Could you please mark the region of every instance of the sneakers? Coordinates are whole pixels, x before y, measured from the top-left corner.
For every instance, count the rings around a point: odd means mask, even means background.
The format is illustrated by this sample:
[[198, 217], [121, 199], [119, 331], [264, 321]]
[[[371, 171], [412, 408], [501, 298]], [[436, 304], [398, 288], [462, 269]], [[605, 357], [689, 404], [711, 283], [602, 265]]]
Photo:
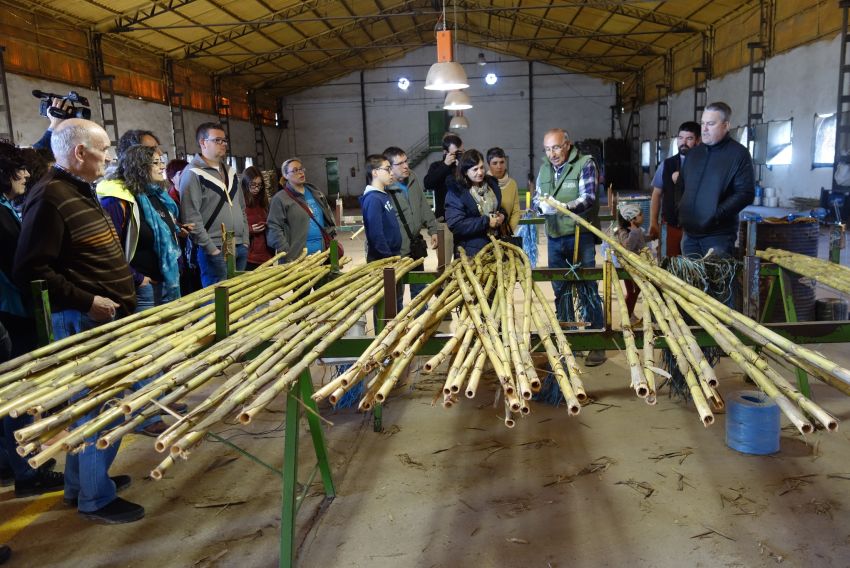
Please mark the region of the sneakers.
[[141, 434], [150, 437], [157, 437], [167, 430], [168, 427], [163, 420], [159, 420], [137, 431]]
[[61, 490], [64, 488], [64, 474], [43, 469], [39, 469], [34, 477], [26, 480], [15, 481], [15, 498], [21, 498], [30, 497]]
[[[129, 475], [117, 475], [109, 478], [115, 483], [116, 489], [116, 493], [120, 492], [127, 488], [131, 485], [132, 479]], [[66, 497], [64, 500], [64, 504], [68, 507], [76, 508], [78, 505], [78, 498], [70, 498]]]
[[592, 367], [600, 365], [604, 363], [607, 359], [606, 355], [604, 350], [591, 350], [585, 358], [584, 362], [586, 367]]
[[144, 508], [140, 505], [130, 502], [118, 497], [107, 505], [95, 511], [89, 512], [84, 512], [80, 511], [79, 515], [86, 519], [97, 523], [113, 525], [134, 522], [143, 518], [145, 514]]
[[642, 326], [643, 322], [642, 318], [635, 316], [637, 315], [632, 315], [630, 318], [630, 325], [633, 329], [638, 328]]

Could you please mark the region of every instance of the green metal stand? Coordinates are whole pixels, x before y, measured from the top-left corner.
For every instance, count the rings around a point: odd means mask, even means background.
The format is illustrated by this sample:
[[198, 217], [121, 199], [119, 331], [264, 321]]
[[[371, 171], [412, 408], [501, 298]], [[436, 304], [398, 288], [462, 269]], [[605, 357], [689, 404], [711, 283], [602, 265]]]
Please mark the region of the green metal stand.
[[[287, 394], [283, 465], [281, 470], [276, 469], [237, 445], [214, 434], [209, 435], [231, 447], [256, 462], [280, 475], [282, 479], [282, 508], [279, 564], [281, 568], [288, 568], [294, 565], [295, 553], [295, 526], [296, 516], [314, 478], [317, 471], [321, 473], [324, 489], [326, 502], [330, 502], [336, 495], [332, 479], [324, 436], [321, 427], [317, 405], [312, 398], [313, 392], [312, 378], [308, 368], [301, 373], [297, 382]], [[308, 482], [304, 484], [299, 495], [297, 476], [299, 444], [299, 431], [302, 408], [307, 408], [306, 417], [310, 431], [317, 462]], [[220, 340], [228, 336], [230, 319], [229, 306], [229, 290], [223, 286], [218, 286], [215, 291], [216, 340]]]
[[[284, 446], [284, 458], [282, 474], [283, 482], [283, 494], [280, 548], [280, 567], [285, 568], [293, 566], [296, 552], [295, 539], [295, 523], [297, 513], [317, 471], [321, 473], [326, 501], [334, 499], [336, 495], [331, 475], [325, 442], [320, 422], [316, 403], [312, 399], [313, 389], [312, 380], [309, 370], [305, 370], [299, 378], [298, 383], [287, 395], [286, 422], [286, 432]], [[297, 474], [299, 443], [299, 427], [302, 405], [308, 409], [306, 417], [311, 434], [313, 446], [317, 459], [317, 464], [311, 475], [310, 482], [304, 485], [300, 495], [296, 494], [298, 490]]]
[[[761, 313], [761, 321], [764, 322], [772, 311], [778, 294], [782, 299], [785, 317], [787, 322], [796, 323], [798, 320], [794, 303], [793, 291], [787, 271], [778, 266], [778, 276], [772, 276], [767, 295], [764, 308]], [[811, 392], [807, 373], [801, 369], [797, 368], [796, 374], [799, 391], [808, 398], [811, 398]]]
[[33, 308], [36, 327], [38, 344], [41, 346], [45, 346], [54, 341], [54, 337], [50, 304], [48, 290], [44, 287], [45, 283], [44, 279], [31, 282], [31, 291], [33, 299]]

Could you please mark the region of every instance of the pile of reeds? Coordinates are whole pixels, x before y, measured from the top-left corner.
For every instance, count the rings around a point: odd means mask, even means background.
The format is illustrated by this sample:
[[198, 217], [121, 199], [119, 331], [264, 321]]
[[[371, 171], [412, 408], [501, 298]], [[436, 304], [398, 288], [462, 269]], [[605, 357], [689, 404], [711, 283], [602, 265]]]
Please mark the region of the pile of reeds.
[[850, 294], [850, 268], [818, 258], [773, 248], [756, 251], [756, 255], [762, 259], [772, 262], [788, 270], [800, 275], [817, 281], [845, 294]]
[[[685, 377], [689, 390], [702, 421], [707, 426], [715, 421], [708, 400], [721, 409], [723, 403], [717, 390], [717, 377], [705, 359], [683, 317], [684, 312], [712, 336], [719, 346], [761, 390], [771, 397], [801, 433], [814, 431], [812, 420], [831, 431], [837, 429], [837, 420], [805, 396], [768, 363], [767, 356], [799, 369], [850, 395], [850, 371], [831, 361], [818, 352], [798, 345], [720, 302], [659, 267], [649, 257], [634, 254], [549, 196], [547, 202], [564, 214], [570, 216], [585, 229], [607, 241], [623, 266], [640, 288], [648, 308], [644, 313], [644, 353], [651, 353], [654, 328], [650, 322], [655, 321], [668, 346], [674, 353], [679, 369]], [[628, 343], [629, 327], [628, 318], [624, 317], [622, 325], [626, 331], [627, 353], [635, 381], [641, 382], [641, 366], [648, 384], [653, 366], [651, 361], [639, 366], [634, 356], [635, 347]], [[761, 353], [743, 343], [735, 333], [745, 336], [761, 349]], [[619, 285], [614, 272], [614, 291], [619, 293]]]
[[[422, 261], [394, 258], [367, 264], [331, 277], [327, 251], [280, 265], [273, 260], [259, 268], [221, 283], [229, 292], [230, 335], [215, 343], [214, 288], [205, 288], [177, 301], [65, 338], [0, 366], [0, 416], [19, 416], [27, 413], [42, 417], [29, 426], [15, 432], [19, 453], [35, 468], [62, 451], [75, 452], [97, 435], [97, 448], [105, 449], [168, 405], [206, 385], [227, 368], [259, 352], [236, 373], [215, 388], [205, 400], [161, 435], [156, 442], [157, 451], [170, 450], [171, 456], [153, 472], [157, 479], [164, 469], [203, 440], [206, 431], [227, 418], [238, 416], [244, 423], [284, 392], [329, 344], [341, 336], [383, 297], [383, 267], [394, 267], [399, 278]], [[133, 384], [149, 379], [145, 387], [128, 393]], [[88, 415], [90, 420], [75, 428], [73, 423]]]
[[532, 357], [532, 330], [542, 344], [552, 373], [564, 396], [569, 414], [577, 415], [586, 396], [575, 358], [551, 306], [532, 278], [531, 265], [523, 250], [511, 244], [494, 240], [473, 258], [468, 258], [463, 250], [444, 272], [394, 318], [348, 370], [316, 392], [313, 399], [320, 400], [327, 398], [334, 405], [350, 389], [361, 381], [366, 381], [365, 393], [359, 404], [360, 410], [369, 410], [377, 403], [383, 403], [421, 348], [436, 332], [446, 316], [452, 314], [454, 333], [439, 352], [425, 363], [423, 373], [431, 373], [445, 361], [449, 361], [447, 376], [443, 389], [443, 404], [448, 407], [456, 403], [462, 391], [467, 398], [475, 397], [486, 365], [492, 368], [504, 396], [505, 422], [509, 427], [515, 424], [514, 415], [530, 413], [528, 402], [541, 385]]

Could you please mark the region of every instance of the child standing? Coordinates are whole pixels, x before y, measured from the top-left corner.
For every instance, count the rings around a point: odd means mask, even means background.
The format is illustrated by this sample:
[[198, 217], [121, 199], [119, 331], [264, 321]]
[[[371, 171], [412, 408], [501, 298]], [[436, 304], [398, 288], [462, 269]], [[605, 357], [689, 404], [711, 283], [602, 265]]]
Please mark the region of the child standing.
[[[617, 233], [619, 243], [631, 252], [637, 253], [646, 247], [645, 236], [641, 227], [644, 219], [643, 214], [639, 206], [628, 202], [618, 204], [618, 220], [619, 226]], [[631, 280], [624, 280], [626, 292], [626, 305], [632, 326], [637, 325], [642, 321], [633, 314], [640, 290], [636, 283]]]

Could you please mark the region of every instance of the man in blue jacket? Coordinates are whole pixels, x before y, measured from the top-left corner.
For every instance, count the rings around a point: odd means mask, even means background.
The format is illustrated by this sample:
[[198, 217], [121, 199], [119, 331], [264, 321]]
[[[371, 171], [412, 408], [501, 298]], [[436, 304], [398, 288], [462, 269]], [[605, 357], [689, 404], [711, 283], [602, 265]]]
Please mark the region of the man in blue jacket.
[[724, 102], [715, 102], [706, 106], [701, 118], [702, 142], [690, 151], [681, 172], [684, 189], [679, 201], [679, 222], [683, 230], [682, 254], [689, 257], [704, 257], [711, 249], [715, 255], [727, 256], [732, 254], [738, 230], [738, 216], [741, 210], [752, 203], [755, 195], [753, 164], [748, 149], [729, 136], [731, 108]]
[[374, 154], [367, 157], [366, 164], [366, 175], [368, 184], [360, 200], [367, 243], [367, 258], [368, 262], [399, 255], [402, 242], [400, 227], [395, 210], [386, 189], [392, 182], [391, 166], [388, 160], [381, 155]]
[[[367, 243], [367, 262], [400, 255], [402, 242], [401, 229], [398, 221], [396, 212], [387, 192], [387, 187], [393, 183], [392, 168], [389, 161], [382, 155], [373, 154], [366, 158], [366, 176], [368, 184], [360, 200]], [[397, 299], [396, 306], [397, 311], [401, 310], [403, 287], [397, 285], [396, 292]]]

